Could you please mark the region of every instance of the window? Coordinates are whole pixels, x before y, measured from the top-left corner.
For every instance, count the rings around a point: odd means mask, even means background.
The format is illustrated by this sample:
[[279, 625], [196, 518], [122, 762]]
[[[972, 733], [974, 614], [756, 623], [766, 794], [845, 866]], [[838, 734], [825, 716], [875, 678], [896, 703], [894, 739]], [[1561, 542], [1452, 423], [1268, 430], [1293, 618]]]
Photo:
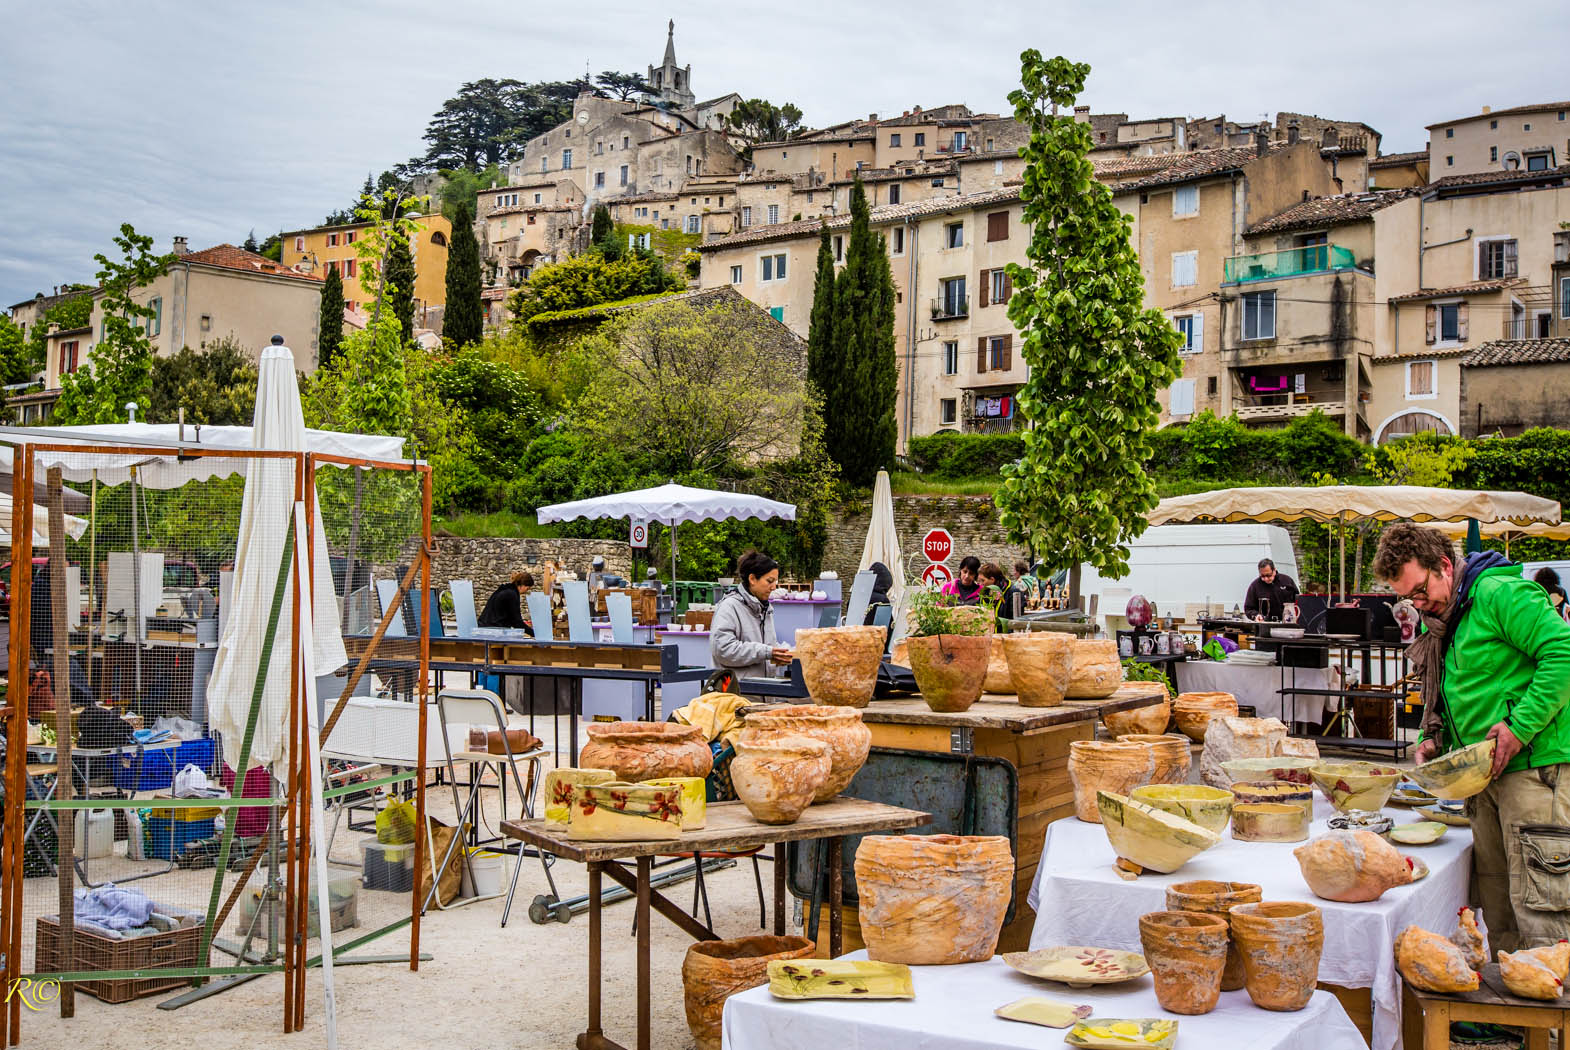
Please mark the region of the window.
[[776, 204], [770, 204], [767, 208], [767, 223], [772, 225], [779, 223], [779, 206]]
[[1406, 366], [1406, 399], [1425, 399], [1437, 397], [1436, 382], [1436, 362], [1432, 360], [1410, 361]]
[[349, 278], [355, 278], [357, 275], [357, 259], [350, 259], [344, 261], [343, 265], [344, 269], [344, 275]]
[[542, 193], [536, 193], [533, 195], [534, 199], [534, 203], [538, 205], [542, 204]]
[[60, 354], [60, 374], [74, 373], [77, 369], [79, 364], [78, 356], [79, 348], [79, 341], [74, 340], [61, 343]]
[[1498, 162], [1498, 146], [1490, 146], [1490, 162]]
[[354, 243], [357, 235], [356, 231], [346, 231], [344, 237], [344, 242], [346, 245]]
[[1528, 153], [1525, 157], [1527, 171], [1546, 171], [1549, 169], [1550, 154], [1546, 152], [1540, 152], [1536, 153]]
[[149, 337], [157, 338], [161, 333], [162, 305], [162, 297], [154, 297], [148, 301], [149, 308], [153, 310], [153, 316], [147, 319], [147, 333]]
[[1218, 377], [1210, 375], [1207, 379], [1207, 394], [1213, 397], [1218, 394]]
[[[913, 145], [916, 147], [925, 147], [925, 133], [918, 132], [913, 134]], [[1563, 114], [1561, 114], [1561, 119], [1563, 119]]]
[[[629, 234], [629, 249], [649, 249], [650, 245], [650, 235], [648, 232]], [[735, 267], [736, 278], [739, 282], [739, 267]]]
[[621, 165], [619, 171], [619, 186], [625, 187], [629, 185], [629, 165]]
[[957, 407], [956, 398], [940, 399], [940, 423], [945, 424], [954, 424], [957, 419]]
[[[326, 263], [326, 269], [328, 273], [340, 272], [340, 266], [337, 260], [331, 260]], [[100, 341], [102, 338], [102, 332], [100, 335]]]
[[294, 245], [295, 251], [303, 252], [305, 245], [305, 238], [302, 236], [296, 236], [294, 240]]
[[901, 135], [898, 133], [893, 133], [890, 135], [889, 146], [892, 148], [896, 148], [901, 146]]
[[1468, 334], [1469, 309], [1465, 302], [1430, 304], [1426, 311], [1425, 335], [1427, 344], [1452, 344], [1466, 342]]
[[943, 375], [949, 376], [958, 375], [958, 341], [947, 341], [942, 344], [942, 359]]
[[895, 183], [888, 186], [888, 198], [887, 203], [891, 205], [899, 204], [901, 201], [901, 188], [899, 184]]
[[1193, 286], [1197, 283], [1197, 250], [1184, 252], [1173, 253], [1171, 257], [1171, 284], [1173, 288]]
[[[1497, 130], [1498, 126], [1498, 122], [1496, 118], [1490, 121], [1490, 130]], [[1449, 137], [1448, 132], [1447, 133], [1447, 137]]]
[[988, 213], [987, 220], [987, 242], [994, 242], [1008, 239], [1008, 223], [1009, 215], [1007, 211]]
[[743, 271], [741, 265], [732, 265], [730, 268], [730, 283], [734, 285], [741, 283]]
[[448, 243], [445, 234], [439, 231], [432, 233], [431, 240], [432, 245], [439, 247], [446, 247]]
[[1180, 353], [1197, 354], [1203, 352], [1203, 314], [1176, 315], [1173, 319], [1176, 329], [1184, 336], [1184, 342], [1180, 349]]
[[769, 316], [775, 321], [783, 323], [784, 306], [775, 306], [768, 309]]
[[1172, 199], [1172, 213], [1174, 217], [1184, 217], [1197, 215], [1199, 211], [1199, 186], [1191, 185], [1177, 187], [1174, 191]]
[[752, 226], [752, 210], [751, 206], [743, 206], [741, 209], [741, 226], [744, 228]]
[[1006, 305], [1011, 292], [1010, 282], [1006, 271], [1002, 267], [988, 271], [987, 277], [988, 283], [988, 304]]
[[1447, 155], [1445, 159], [1446, 166], [1453, 166], [1454, 162], [1454, 158], [1453, 155]]
[[629, 136], [624, 134], [622, 137], [621, 148], [625, 149], [629, 148]]
[[594, 186], [598, 189], [604, 187], [604, 171], [598, 171], [594, 173]]
[[1004, 175], [1004, 162], [1002, 159], [994, 160], [994, 175]]
[[941, 188], [945, 185], [945, 180], [942, 176], [931, 179], [930, 184], [932, 187]]
[[893, 227], [890, 231], [890, 237], [889, 241], [891, 254], [896, 255], [901, 255], [904, 251], [905, 231], [903, 227]]
[[1242, 340], [1259, 340], [1275, 338], [1275, 314], [1276, 296], [1274, 291], [1242, 294]]
[[1174, 418], [1184, 418], [1193, 416], [1195, 408], [1195, 379], [1178, 379], [1173, 382], [1169, 391], [1169, 400], [1168, 411], [1170, 416]]
[[963, 247], [963, 223], [953, 223], [945, 226], [944, 238], [944, 247], [951, 249]]
[[603, 155], [604, 151], [604, 145], [603, 140], [596, 142], [595, 147], [596, 155]]
[[993, 371], [1004, 370], [1010, 367], [1010, 336], [994, 336], [986, 339], [986, 353], [985, 368], [978, 370]]
[[843, 235], [835, 235], [833, 238], [833, 244], [834, 260], [836, 263], [843, 262], [844, 258], [843, 252], [844, 244], [844, 240]]
[[1517, 240], [1502, 238], [1478, 241], [1478, 279], [1483, 280], [1514, 278], [1518, 273]]
[[1565, 277], [1560, 279], [1560, 315], [1561, 319], [1570, 319], [1570, 277]]
[[329, 233], [327, 236], [327, 247], [336, 247], [339, 243], [339, 235], [336, 233]]
[[963, 151], [967, 149], [967, 133], [963, 131], [955, 131], [953, 137], [953, 151], [958, 152]]
[[985, 150], [987, 152], [992, 152], [994, 148], [994, 140], [991, 138], [986, 139]]
[[761, 268], [761, 281], [765, 282], [782, 280], [786, 278], [787, 265], [785, 253], [762, 255]]
[[1528, 121], [1528, 123], [1523, 123], [1523, 132], [1531, 132], [1531, 125]]
[[563, 149], [561, 154], [562, 158], [561, 168], [565, 170], [572, 168], [572, 151], [569, 147], [568, 149]]
[[941, 294], [939, 306], [942, 316], [951, 317], [962, 317], [968, 313], [968, 304], [966, 296], [966, 279], [962, 277], [941, 280]]
[[1448, 139], [1453, 138], [1454, 134], [1454, 128], [1447, 128], [1445, 131], [1445, 137]]
[[[527, 214], [527, 224], [531, 225], [536, 224], [537, 215], [531, 212]], [[502, 227], [504, 231], [506, 227], [506, 220], [503, 220]]]
[[540, 167], [541, 173], [546, 173], [548, 170], [548, 157], [542, 156], [540, 162]]
[[685, 232], [689, 234], [696, 234], [700, 232], [700, 217], [696, 215], [690, 215], [686, 217]]

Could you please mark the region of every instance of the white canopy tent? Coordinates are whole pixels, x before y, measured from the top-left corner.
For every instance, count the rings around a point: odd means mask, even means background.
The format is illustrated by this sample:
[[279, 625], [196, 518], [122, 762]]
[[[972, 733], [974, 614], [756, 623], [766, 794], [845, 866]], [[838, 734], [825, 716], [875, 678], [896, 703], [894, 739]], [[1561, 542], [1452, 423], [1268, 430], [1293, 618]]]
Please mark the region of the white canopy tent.
[[625, 518], [658, 522], [672, 526], [672, 580], [676, 578], [676, 526], [684, 522], [757, 518], [763, 520], [772, 518], [795, 519], [796, 509], [794, 505], [749, 494], [705, 489], [672, 484], [548, 506], [538, 509], [538, 520], [541, 524], [584, 518]]

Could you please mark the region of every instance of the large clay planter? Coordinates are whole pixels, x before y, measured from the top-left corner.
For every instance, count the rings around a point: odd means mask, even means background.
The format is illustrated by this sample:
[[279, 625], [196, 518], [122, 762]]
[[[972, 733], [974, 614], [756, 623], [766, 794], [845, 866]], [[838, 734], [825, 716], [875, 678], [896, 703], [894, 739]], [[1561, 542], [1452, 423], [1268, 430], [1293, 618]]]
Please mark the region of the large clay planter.
[[1004, 648], [1001, 635], [992, 634], [987, 670], [983, 688], [985, 693], [1005, 695], [1015, 693]]
[[843, 791], [867, 759], [871, 741], [871, 731], [863, 722], [859, 711], [852, 708], [816, 705], [790, 705], [747, 715], [742, 739], [763, 742], [782, 735], [797, 735], [821, 741], [831, 748], [831, 772], [812, 799], [816, 803], [831, 800]]
[[[1171, 911], [1187, 911], [1217, 915], [1225, 921], [1229, 919], [1229, 910], [1233, 905], [1258, 903], [1262, 898], [1261, 886], [1255, 884], [1206, 880], [1198, 880], [1169, 886], [1166, 892], [1166, 907]], [[1229, 936], [1229, 946], [1220, 986], [1221, 991], [1235, 991], [1245, 985], [1245, 968], [1236, 941]]]
[[1188, 738], [1181, 734], [1127, 734], [1116, 737], [1119, 742], [1142, 743], [1152, 746], [1155, 762], [1155, 766], [1150, 784], [1178, 785], [1186, 783], [1191, 763], [1191, 744]]
[[1136, 787], [1151, 783], [1157, 763], [1152, 745], [1146, 743], [1097, 741], [1071, 741], [1068, 770], [1074, 790], [1076, 816], [1084, 822], [1102, 823], [1097, 801], [1098, 790], [1126, 796]]
[[611, 769], [621, 780], [631, 782], [678, 777], [707, 777], [712, 769], [713, 757], [707, 742], [698, 727], [674, 723], [623, 721], [588, 724], [585, 728], [589, 740], [579, 754], [579, 768]]
[[1004, 652], [1012, 691], [1017, 695], [1021, 705], [1029, 707], [1049, 707], [1059, 705], [1064, 698], [1072, 673], [1073, 654], [1072, 639], [1066, 634], [1048, 631], [1016, 632], [997, 636]]
[[686, 1018], [698, 1050], [720, 1050], [722, 1010], [726, 999], [740, 992], [766, 983], [768, 962], [812, 957], [815, 950], [813, 942], [798, 936], [759, 935], [727, 940], [701, 941], [688, 948], [682, 967]]
[[1197, 742], [1203, 742], [1211, 718], [1219, 716], [1235, 717], [1238, 711], [1236, 699], [1232, 694], [1220, 692], [1206, 693], [1184, 693], [1179, 695], [1173, 705], [1173, 713], [1178, 729]]
[[794, 823], [811, 803], [819, 788], [829, 777], [832, 766], [830, 746], [822, 741], [801, 736], [782, 735], [763, 742], [751, 742], [739, 738], [735, 743], [736, 754], [730, 766], [731, 779], [737, 796], [760, 823], [778, 825]]
[[868, 705], [874, 693], [878, 671], [888, 636], [886, 628], [874, 626], [847, 626], [834, 628], [801, 629], [796, 632], [794, 653], [801, 663], [803, 677], [810, 697], [819, 704], [860, 708]]
[[973, 705], [982, 693], [992, 643], [990, 636], [939, 635], [914, 637], [907, 640], [910, 666], [925, 701], [932, 710], [940, 712], [961, 712]]
[[993, 955], [1014, 884], [1015, 866], [1007, 836], [895, 835], [863, 837], [854, 860], [861, 932], [870, 960], [918, 965], [949, 964], [984, 961]]
[[1099, 699], [1112, 695], [1122, 683], [1123, 671], [1115, 640], [1106, 639], [1076, 640], [1072, 640], [1073, 661], [1071, 677], [1065, 696], [1070, 699]]
[[1117, 711], [1102, 712], [1102, 720], [1108, 731], [1114, 738], [1129, 735], [1163, 735], [1171, 721], [1171, 703], [1169, 698], [1159, 703]]
[[1144, 956], [1152, 971], [1158, 1003], [1168, 1012], [1187, 1015], [1205, 1014], [1214, 1009], [1219, 997], [1228, 948], [1228, 924], [1226, 919], [1211, 914], [1183, 911], [1147, 913], [1139, 918], [1139, 927]]
[[1320, 909], [1312, 904], [1300, 902], [1239, 903], [1229, 911], [1229, 919], [1232, 938], [1244, 965], [1246, 990], [1255, 1005], [1267, 1010], [1296, 1011], [1306, 1007], [1315, 989], [1323, 943], [1323, 924]]

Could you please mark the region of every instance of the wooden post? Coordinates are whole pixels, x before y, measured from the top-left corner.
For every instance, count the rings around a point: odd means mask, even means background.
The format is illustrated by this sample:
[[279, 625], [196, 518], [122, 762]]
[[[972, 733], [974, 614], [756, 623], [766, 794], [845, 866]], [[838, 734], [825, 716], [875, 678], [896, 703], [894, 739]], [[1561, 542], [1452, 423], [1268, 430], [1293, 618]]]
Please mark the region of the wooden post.
[[[73, 798], [71, 722], [71, 700], [69, 680], [69, 633], [67, 620], [65, 539], [61, 467], [50, 467], [47, 472], [48, 523], [50, 546], [48, 565], [51, 589], [51, 632], [53, 643], [52, 686], [55, 706], [57, 799], [66, 800]], [[59, 954], [58, 965], [65, 973], [75, 969], [74, 936], [74, 865], [75, 817], [79, 811], [61, 810], [57, 834], [58, 852]], [[66, 981], [60, 989], [59, 1013], [62, 1018], [74, 1017], [74, 984]], [[34, 495], [29, 489], [23, 498], [30, 501]]]
[[[3, 984], [8, 990], [20, 976], [20, 907], [24, 846], [22, 838], [25, 827], [25, 748], [8, 748], [5, 768], [6, 800], [4, 830], [3, 870], [0, 874], [0, 948], [4, 948]], [[27, 634], [18, 599], [26, 574], [23, 566], [31, 563], [27, 559], [13, 562], [13, 604], [9, 626], [8, 706], [7, 733], [9, 740], [24, 740], [28, 713]], [[0, 1008], [0, 1046], [15, 1045], [19, 1040], [20, 997], [12, 996]], [[25, 526], [24, 507], [31, 508], [31, 500], [13, 498], [11, 524], [14, 558], [29, 558], [20, 540]], [[13, 488], [18, 492], [26, 491], [22, 487], [27, 451], [26, 446], [12, 449]]]

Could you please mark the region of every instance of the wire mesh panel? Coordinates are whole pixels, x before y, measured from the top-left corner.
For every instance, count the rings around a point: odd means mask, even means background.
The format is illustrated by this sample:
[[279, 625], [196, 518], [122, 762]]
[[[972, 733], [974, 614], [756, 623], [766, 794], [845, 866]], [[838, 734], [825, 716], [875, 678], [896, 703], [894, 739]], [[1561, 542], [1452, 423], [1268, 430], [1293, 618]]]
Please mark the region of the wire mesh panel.
[[[323, 935], [341, 952], [417, 920], [412, 885], [363, 887], [379, 812], [397, 795], [420, 801], [420, 747], [393, 747], [423, 732], [426, 654], [418, 636], [379, 638], [375, 580], [392, 577], [407, 590], [425, 565], [429, 520], [425, 469], [406, 465], [316, 466], [306, 454], [37, 445], [17, 448], [7, 528], [10, 560], [0, 567], [0, 608], [10, 616], [0, 934], [7, 980], [61, 981], [63, 1017], [77, 990], [113, 1003], [230, 975], [284, 971], [284, 1030], [303, 1024], [305, 970], [320, 964]], [[392, 858], [416, 870], [415, 806], [392, 806], [410, 848]], [[351, 713], [363, 700], [403, 707], [364, 726]], [[11, 1002], [3, 1031], [17, 1039], [20, 1003]], [[313, 754], [322, 756], [320, 798], [313, 800]]]

